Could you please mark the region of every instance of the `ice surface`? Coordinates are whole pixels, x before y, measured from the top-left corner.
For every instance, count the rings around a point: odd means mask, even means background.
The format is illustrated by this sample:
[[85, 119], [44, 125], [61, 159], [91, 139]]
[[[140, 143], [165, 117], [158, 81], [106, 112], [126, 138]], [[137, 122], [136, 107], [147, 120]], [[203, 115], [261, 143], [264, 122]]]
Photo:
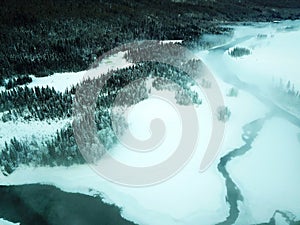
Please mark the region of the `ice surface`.
[[253, 144], [252, 149], [243, 156], [235, 160], [231, 161], [228, 165], [228, 170], [233, 178], [241, 189], [245, 200], [244, 204], [248, 206], [248, 212], [255, 223], [264, 221], [268, 221], [276, 210], [287, 210], [296, 215], [299, 220], [300, 212], [300, 175], [299, 177], [300, 166], [299, 162], [300, 156], [300, 144], [296, 136], [300, 132], [300, 128], [295, 126], [282, 118], [273, 118], [266, 122], [266, 123]]
[[[300, 144], [296, 137], [300, 129], [283, 118], [275, 118], [268, 121], [265, 126], [259, 134], [250, 151], [244, 155], [231, 161], [228, 165], [229, 173], [240, 189], [245, 201], [239, 204], [240, 216], [236, 224], [250, 224], [267, 222], [276, 210], [289, 210], [299, 218], [300, 197], [299, 193], [300, 187], [299, 170]], [[220, 77], [227, 73], [232, 73], [244, 82], [257, 85], [263, 90], [282, 79], [285, 84], [289, 79], [294, 85], [296, 89], [300, 90], [300, 75], [297, 64], [300, 58], [300, 47], [299, 42], [300, 38], [299, 21], [268, 25], [264, 24], [243, 27], [239, 26], [235, 27], [235, 34], [232, 40], [249, 35], [253, 37], [230, 48], [243, 47], [251, 49], [251, 55], [235, 58], [231, 57], [227, 52], [223, 53], [219, 62], [209, 57], [209, 51], [201, 51], [199, 55], [213, 72], [216, 76]], [[247, 123], [264, 116], [270, 110], [249, 93], [239, 91], [238, 97], [225, 98], [226, 103], [232, 112], [232, 116], [227, 124], [227, 131], [224, 141], [223, 154], [245, 144], [241, 139], [241, 127]], [[219, 81], [222, 90], [229, 89], [228, 84]], [[282, 222], [280, 218], [276, 218], [277, 225]], [[258, 38], [258, 35], [267, 35], [263, 38]], [[293, 29], [285, 29], [289, 26], [293, 26]], [[237, 99], [243, 95], [243, 101]]]
[[[242, 80], [248, 83], [253, 83], [257, 85], [267, 86], [276, 81], [278, 85], [280, 78], [286, 84], [288, 80], [295, 84], [295, 89], [300, 90], [300, 74], [298, 69], [300, 57], [300, 47], [299, 43], [300, 37], [300, 21], [287, 22], [269, 25], [265, 24], [261, 24], [261, 26], [247, 27], [236, 27], [235, 34], [235, 38], [249, 35], [253, 35], [250, 39], [242, 42], [233, 47], [243, 47], [247, 48], [251, 51], [250, 55], [237, 58], [232, 57], [226, 53], [224, 55], [225, 66], [232, 68], [236, 75]], [[259, 38], [259, 35], [267, 35], [263, 38]], [[293, 27], [293, 29], [286, 29], [289, 27]]]

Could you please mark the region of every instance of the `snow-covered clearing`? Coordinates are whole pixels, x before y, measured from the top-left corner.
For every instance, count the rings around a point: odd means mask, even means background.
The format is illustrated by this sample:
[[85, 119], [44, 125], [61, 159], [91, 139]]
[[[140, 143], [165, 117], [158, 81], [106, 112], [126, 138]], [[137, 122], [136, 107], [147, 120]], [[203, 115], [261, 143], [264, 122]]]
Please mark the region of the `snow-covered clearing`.
[[[68, 88], [70, 88], [74, 86], [84, 79], [85, 74], [86, 75], [87, 71], [80, 71], [80, 72], [58, 73], [54, 73], [53, 75], [45, 77], [37, 77], [31, 76], [33, 80], [34, 81], [26, 86], [30, 87], [34, 87], [36, 86], [43, 87], [47, 87], [45, 86], [54, 87], [56, 91], [57, 90], [63, 92]], [[99, 75], [103, 73], [107, 73], [108, 71], [120, 68], [129, 67], [127, 66], [133, 65], [132, 64], [126, 61], [123, 57], [125, 53], [126, 52], [119, 52], [119, 53], [103, 59], [103, 60], [99, 62], [99, 66], [95, 69]]]
[[37, 141], [46, 140], [50, 138], [55, 136], [57, 130], [62, 129], [68, 123], [72, 121], [69, 119], [65, 119], [61, 120], [38, 121], [20, 121], [22, 120], [4, 122], [0, 122], [1, 129], [0, 130], [0, 148], [3, 147], [5, 142], [9, 143], [10, 140], [15, 137], [18, 141]]
[[0, 224], [3, 225], [18, 225], [21, 223], [13, 223], [8, 221], [1, 218], [0, 219]]

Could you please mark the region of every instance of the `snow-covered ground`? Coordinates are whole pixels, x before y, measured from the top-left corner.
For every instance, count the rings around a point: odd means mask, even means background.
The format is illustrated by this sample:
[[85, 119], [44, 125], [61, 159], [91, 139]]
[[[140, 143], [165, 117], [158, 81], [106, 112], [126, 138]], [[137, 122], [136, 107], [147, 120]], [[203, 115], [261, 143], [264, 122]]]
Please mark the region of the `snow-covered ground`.
[[19, 225], [19, 223], [13, 223], [8, 221], [1, 218], [0, 219], [0, 224], [3, 225]]
[[262, 24], [254, 26], [250, 26], [243, 27], [241, 26], [235, 27], [234, 39], [250, 35], [251, 38], [240, 43], [228, 50], [230, 50], [235, 47], [243, 47], [250, 50], [252, 54], [245, 56], [236, 58], [232, 57], [226, 52], [223, 59], [226, 67], [234, 68], [235, 74], [243, 81], [264, 87], [264, 88], [270, 85], [274, 82], [278, 84], [281, 78], [285, 85], [289, 80], [294, 84], [296, 89], [300, 91], [300, 73], [298, 68], [300, 55], [300, 47], [299, 43], [300, 37], [300, 21], [295, 21], [291, 22], [288, 21], [277, 24]]
[[232, 177], [241, 189], [245, 199], [243, 204], [247, 207], [247, 217], [252, 220], [252, 224], [264, 221], [268, 221], [276, 210], [290, 211], [300, 219], [300, 178], [299, 174], [300, 168], [300, 144], [297, 135], [300, 131], [300, 128], [295, 126], [284, 119], [278, 118], [273, 118], [268, 120], [254, 142], [250, 151], [236, 160], [231, 161], [228, 165], [228, 170]]
[[18, 141], [32, 141], [47, 140], [47, 139], [55, 136], [57, 130], [62, 129], [68, 123], [72, 121], [69, 119], [65, 119], [64, 120], [60, 120], [38, 121], [19, 121], [21, 120], [16, 121], [0, 122], [1, 129], [0, 130], [0, 148], [2, 148], [5, 142], [9, 143], [10, 140], [15, 137]]
[[224, 102], [231, 112], [230, 120], [226, 124], [225, 135], [223, 141], [222, 150], [221, 148], [220, 156], [226, 155], [227, 153], [231, 151], [235, 148], [243, 145], [245, 143], [242, 139], [241, 135], [243, 131], [242, 127], [246, 124], [257, 119], [262, 118], [269, 112], [269, 109], [253, 96], [251, 94], [241, 90], [238, 91], [238, 95], [236, 97], [232, 96], [233, 97], [227, 96], [229, 91], [232, 86], [224, 82], [219, 79], [217, 79], [219, 85], [222, 91], [224, 98]]

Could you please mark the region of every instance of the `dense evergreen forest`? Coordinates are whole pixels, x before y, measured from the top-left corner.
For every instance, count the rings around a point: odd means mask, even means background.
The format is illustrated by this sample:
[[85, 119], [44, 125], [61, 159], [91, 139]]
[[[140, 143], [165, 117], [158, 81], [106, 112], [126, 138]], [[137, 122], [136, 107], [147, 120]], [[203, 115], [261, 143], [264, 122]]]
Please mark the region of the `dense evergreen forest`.
[[39, 76], [46, 76], [54, 72], [77, 71], [87, 69], [94, 59], [111, 49], [121, 44], [135, 40], [150, 39], [158, 40], [167, 39], [182, 39], [187, 46], [198, 44], [199, 38], [203, 33], [225, 33], [229, 31], [221, 27], [222, 24], [234, 21], [269, 21], [287, 19], [295, 19], [300, 17], [300, 2], [296, 0], [284, 1], [262, 1], [254, 0], [236, 1], [232, 0], [212, 1], [188, 0], [184, 1], [158, 0], [150, 1], [144, 0], [138, 1], [116, 0], [107, 1], [97, 0], [90, 0], [78, 1], [64, 0], [60, 1], [54, 0], [45, 1], [39, 0], [20, 1], [16, 0], [5, 1], [1, 0], [0, 15], [0, 77], [3, 84], [3, 78], [17, 75], [32, 74]]

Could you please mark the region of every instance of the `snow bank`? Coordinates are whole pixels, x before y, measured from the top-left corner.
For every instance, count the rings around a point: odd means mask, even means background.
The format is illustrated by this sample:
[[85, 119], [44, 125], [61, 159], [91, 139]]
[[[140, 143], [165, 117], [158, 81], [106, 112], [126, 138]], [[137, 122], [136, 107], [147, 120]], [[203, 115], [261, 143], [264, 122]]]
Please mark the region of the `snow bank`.
[[[79, 83], [83, 79], [87, 72], [88, 71], [82, 71], [78, 72], [58, 73], [54, 73], [53, 75], [45, 77], [37, 77], [31, 76], [33, 80], [32, 83], [31, 83], [26, 86], [31, 87], [37, 86], [42, 87], [47, 87], [45, 86], [53, 87], [57, 90], [63, 92], [68, 88], [70, 88], [75, 85]], [[123, 58], [125, 54], [125, 52], [120, 52], [118, 53], [113, 55], [102, 60], [97, 68], [97, 73], [106, 73], [110, 70], [127, 67], [132, 65], [131, 63], [127, 62], [125, 58]]]
[[0, 219], [0, 224], [3, 225], [18, 225], [21, 223], [13, 223], [8, 221], [1, 218]]

